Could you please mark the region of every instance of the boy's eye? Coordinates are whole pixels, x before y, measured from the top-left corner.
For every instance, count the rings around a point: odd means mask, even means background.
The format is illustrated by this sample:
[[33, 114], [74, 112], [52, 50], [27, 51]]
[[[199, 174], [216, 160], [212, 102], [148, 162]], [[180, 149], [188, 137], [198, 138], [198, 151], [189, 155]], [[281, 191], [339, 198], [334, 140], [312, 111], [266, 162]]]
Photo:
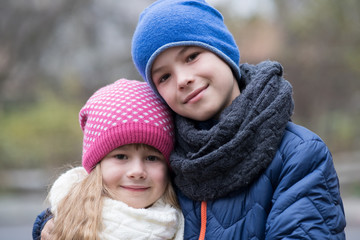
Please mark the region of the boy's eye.
[[170, 74], [166, 74], [162, 75], [159, 79], [159, 83], [165, 82], [170, 76]]
[[198, 52], [196, 52], [191, 54], [186, 58], [186, 62], [190, 62], [194, 60], [195, 58], [196, 60], [196, 57], [201, 53]]

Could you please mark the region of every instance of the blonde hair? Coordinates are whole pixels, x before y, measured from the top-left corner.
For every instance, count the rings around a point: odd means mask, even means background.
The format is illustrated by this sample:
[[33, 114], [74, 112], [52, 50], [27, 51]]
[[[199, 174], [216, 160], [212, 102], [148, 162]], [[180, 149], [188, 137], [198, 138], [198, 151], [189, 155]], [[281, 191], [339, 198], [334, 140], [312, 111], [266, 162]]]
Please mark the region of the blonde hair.
[[[113, 194], [109, 190], [103, 183], [102, 178], [101, 168], [100, 164], [97, 164], [93, 171], [81, 181], [73, 185], [67, 195], [62, 199], [57, 207], [57, 212], [54, 218], [54, 227], [51, 232], [51, 238], [61, 240], [73, 239], [74, 240], [80, 239], [87, 240], [96, 240], [100, 238], [98, 233], [102, 231], [102, 216], [103, 198], [108, 197], [112, 198]], [[173, 187], [169, 177], [168, 176], [169, 181], [162, 197], [165, 203], [169, 204], [176, 208], [180, 209], [180, 207]], [[148, 145], [140, 144], [142, 146], [149, 147]]]
[[54, 227], [51, 232], [51, 238], [60, 240], [64, 239], [81, 239], [88, 240], [92, 239], [94, 240], [99, 239], [98, 232], [101, 231], [102, 207], [104, 194], [103, 193], [103, 185], [100, 164], [92, 172], [81, 181], [73, 185], [66, 196], [62, 199], [57, 207], [57, 212], [54, 218]]

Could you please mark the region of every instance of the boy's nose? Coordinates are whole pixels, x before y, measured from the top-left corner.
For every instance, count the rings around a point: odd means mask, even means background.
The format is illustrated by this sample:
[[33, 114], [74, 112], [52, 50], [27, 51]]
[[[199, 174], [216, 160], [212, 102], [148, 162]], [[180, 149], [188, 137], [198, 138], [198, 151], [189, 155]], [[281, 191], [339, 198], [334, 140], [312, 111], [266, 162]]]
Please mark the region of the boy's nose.
[[183, 89], [189, 86], [190, 85], [194, 82], [194, 80], [193, 76], [189, 72], [182, 70], [178, 72], [177, 77], [177, 84], [179, 89]]
[[184, 77], [178, 80], [178, 87], [179, 89], [183, 89], [189, 86], [194, 80], [192, 78], [188, 77]]

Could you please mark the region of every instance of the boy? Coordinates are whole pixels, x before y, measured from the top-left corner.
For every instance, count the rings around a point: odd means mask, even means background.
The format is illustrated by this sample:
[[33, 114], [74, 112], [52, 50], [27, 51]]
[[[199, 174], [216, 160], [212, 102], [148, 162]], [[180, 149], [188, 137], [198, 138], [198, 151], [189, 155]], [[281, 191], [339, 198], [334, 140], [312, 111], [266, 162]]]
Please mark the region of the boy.
[[283, 69], [279, 63], [267, 61], [254, 66], [246, 64], [239, 65], [240, 54], [232, 35], [224, 24], [221, 14], [204, 1], [170, 0], [158, 0], [143, 11], [133, 37], [132, 52], [133, 61], [143, 78], [176, 114], [176, 145], [170, 160], [170, 164], [175, 174], [175, 183], [179, 190], [178, 196], [185, 219], [184, 239], [344, 239], [345, 220], [343, 206], [339, 191], [339, 183], [330, 152], [323, 141], [312, 132], [291, 122], [291, 117], [293, 110], [292, 89], [290, 84], [282, 78]]

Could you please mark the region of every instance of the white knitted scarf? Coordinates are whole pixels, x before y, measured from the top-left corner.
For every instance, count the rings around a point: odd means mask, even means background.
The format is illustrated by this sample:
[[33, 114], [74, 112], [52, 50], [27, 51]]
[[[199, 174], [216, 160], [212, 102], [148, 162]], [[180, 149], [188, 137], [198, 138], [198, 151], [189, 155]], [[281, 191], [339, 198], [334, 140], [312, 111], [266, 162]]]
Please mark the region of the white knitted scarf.
[[[183, 239], [184, 221], [181, 211], [176, 209], [170, 205], [166, 203], [161, 199], [154, 203], [150, 208], [144, 209], [137, 209], [127, 206], [125, 203], [108, 198], [105, 197], [102, 215], [104, 230], [99, 234], [101, 239], [113, 240], [118, 239], [140, 240], [147, 239]], [[78, 167], [68, 171], [60, 176], [55, 182], [50, 191], [50, 195], [49, 199], [51, 206], [51, 211], [56, 215], [58, 203], [64, 198], [74, 183], [81, 181], [87, 174], [83, 167]]]

